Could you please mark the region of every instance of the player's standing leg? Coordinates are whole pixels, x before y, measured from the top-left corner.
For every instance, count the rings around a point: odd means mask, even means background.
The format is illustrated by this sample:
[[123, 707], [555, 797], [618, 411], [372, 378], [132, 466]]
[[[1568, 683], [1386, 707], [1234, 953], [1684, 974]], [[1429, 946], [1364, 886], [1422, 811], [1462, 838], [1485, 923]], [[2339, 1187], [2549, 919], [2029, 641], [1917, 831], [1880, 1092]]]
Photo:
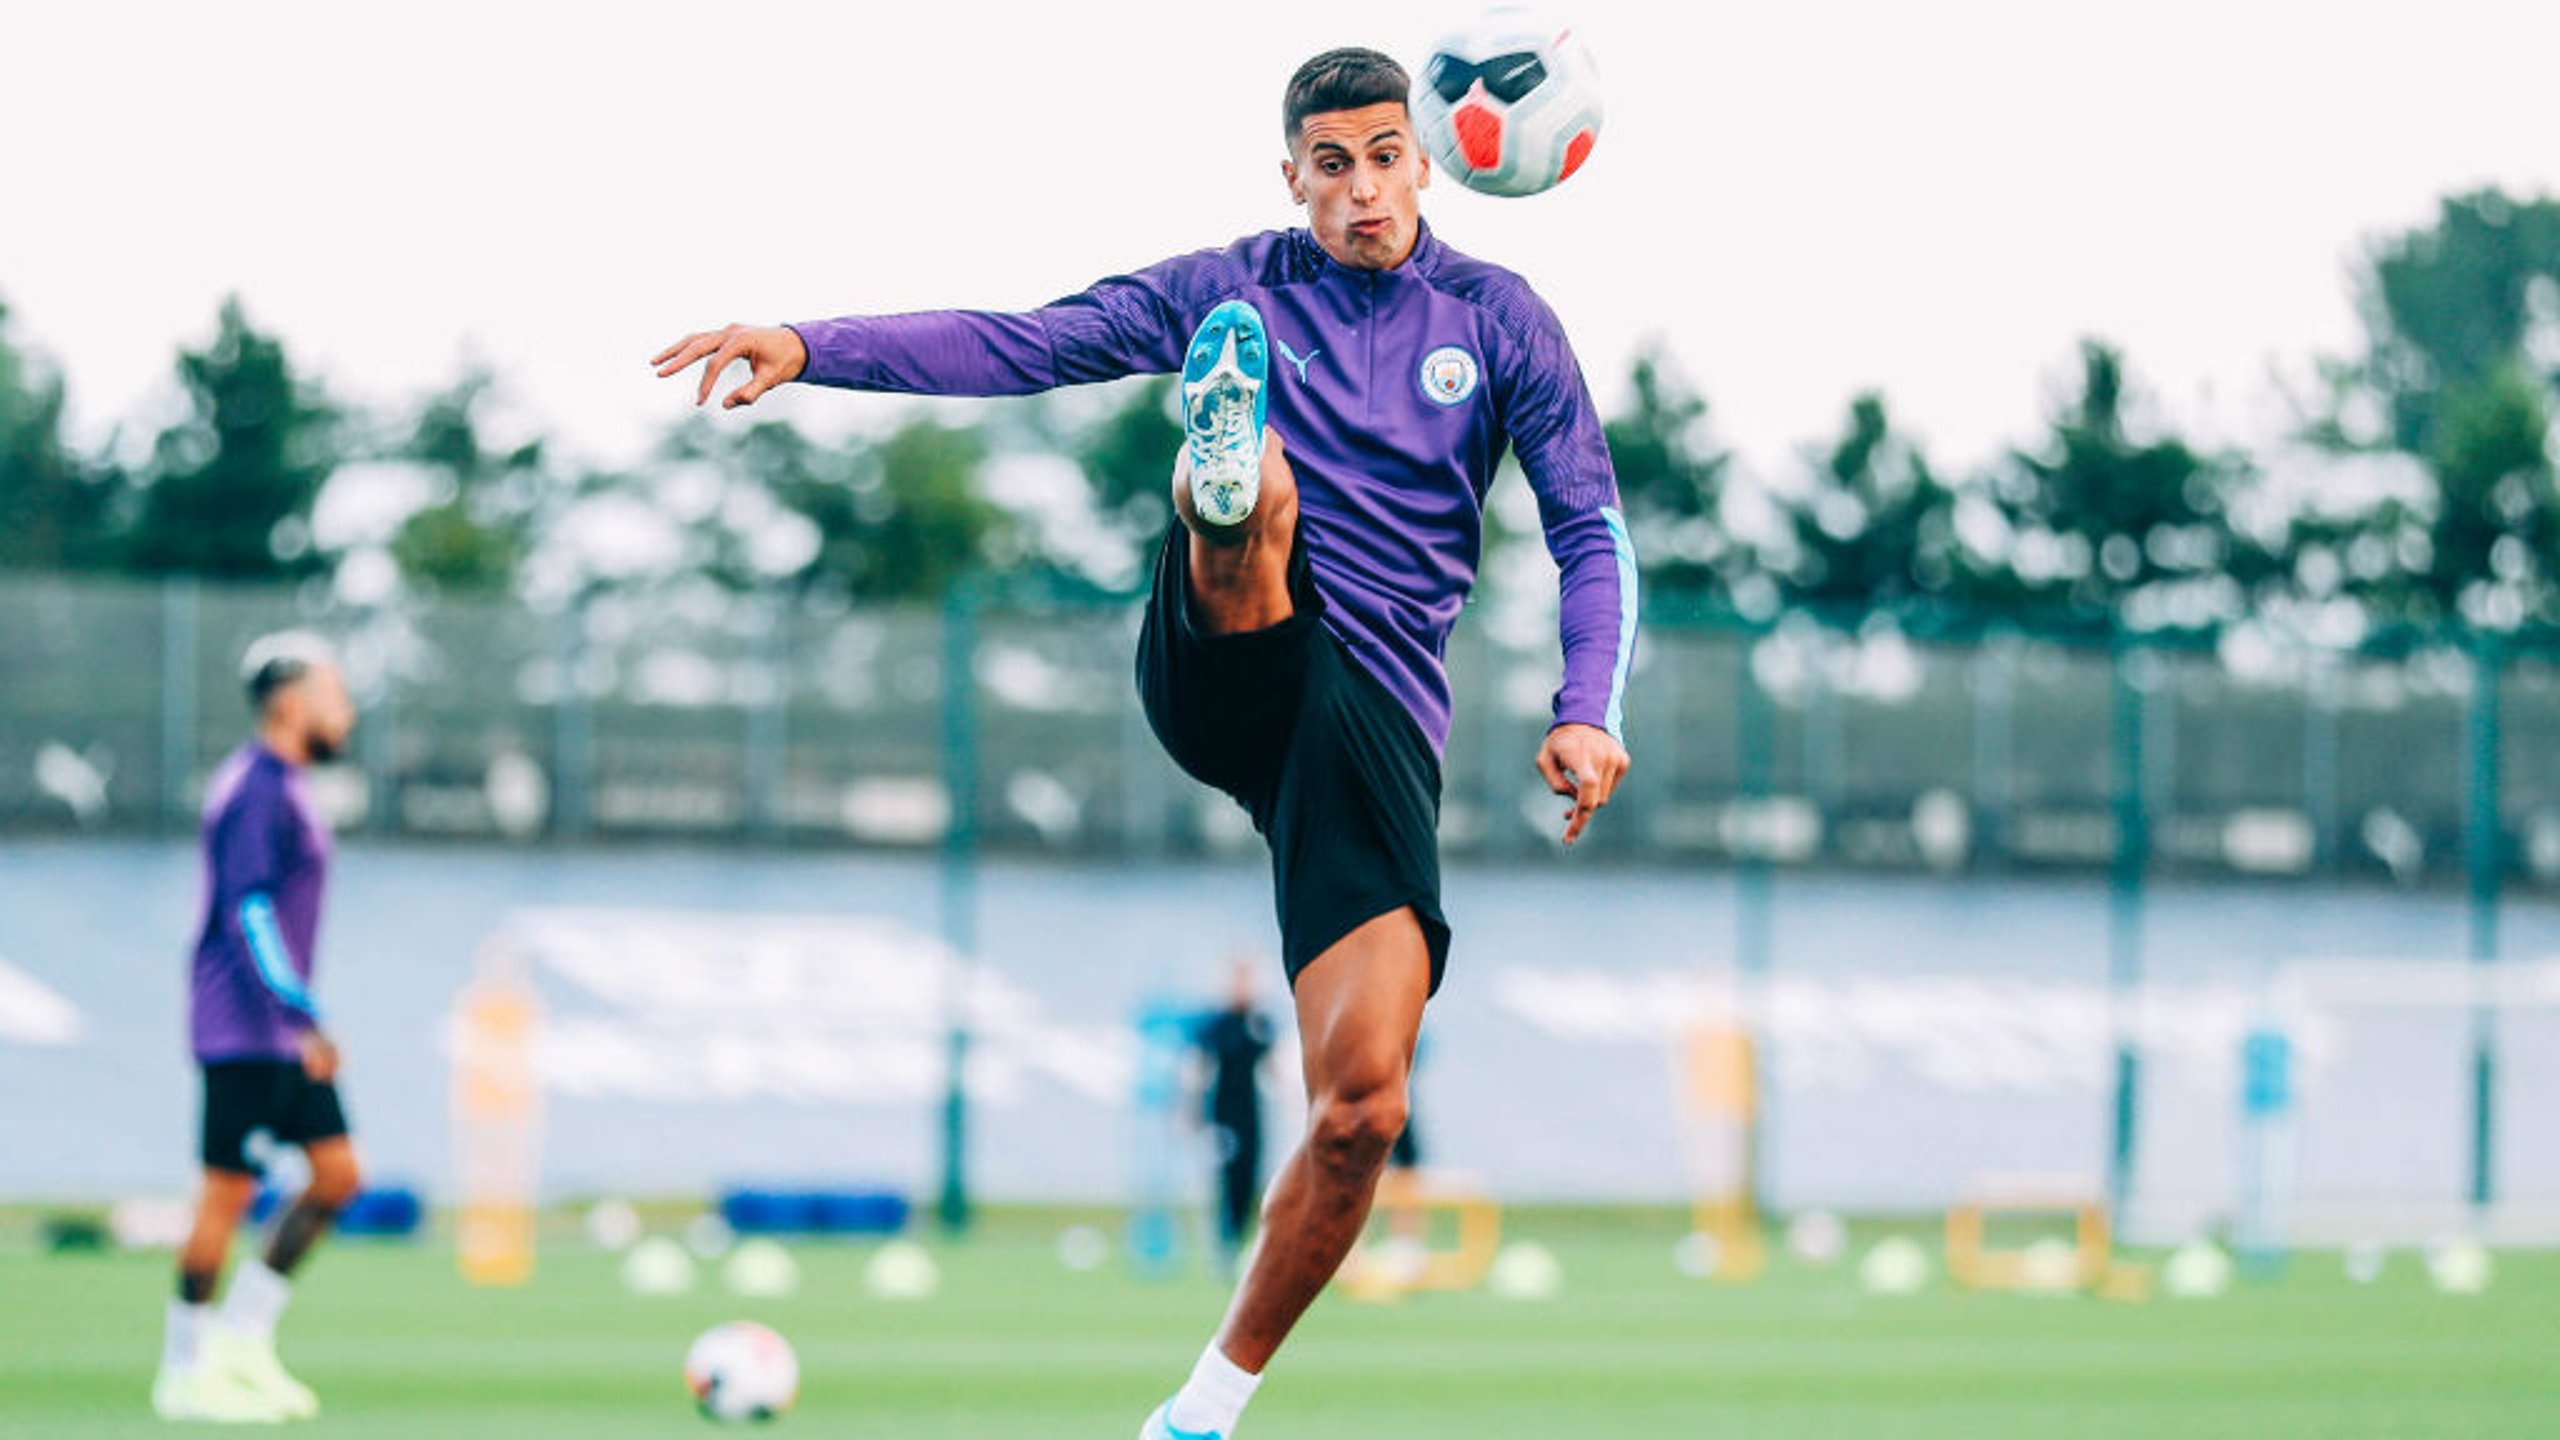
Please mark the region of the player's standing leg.
[[317, 1416], [317, 1395], [284, 1368], [275, 1350], [275, 1330], [292, 1295], [292, 1277], [358, 1189], [359, 1173], [352, 1142], [341, 1134], [309, 1141], [304, 1148], [311, 1172], [309, 1182], [277, 1221], [262, 1259], [240, 1267], [226, 1298], [211, 1339], [213, 1353], [225, 1369], [278, 1400], [292, 1415], [302, 1418]]
[[224, 1367], [207, 1363], [205, 1351], [213, 1321], [212, 1308], [230, 1245], [256, 1194], [257, 1177], [244, 1172], [210, 1168], [204, 1170], [193, 1222], [179, 1255], [177, 1293], [168, 1304], [162, 1360], [153, 1386], [154, 1410], [164, 1419], [243, 1423], [288, 1419], [280, 1404], [248, 1386]]
[[1198, 1440], [1228, 1436], [1281, 1342], [1335, 1273], [1365, 1225], [1385, 1160], [1405, 1122], [1410, 1061], [1430, 987], [1431, 962], [1421, 926], [1410, 909], [1399, 909], [1362, 925], [1315, 960], [1298, 978], [1296, 999], [1310, 1107], [1306, 1138], [1282, 1169], [1265, 1204], [1262, 1233], [1222, 1328], [1179, 1393], [1153, 1416], [1141, 1440]]
[[1232, 1360], [1258, 1372], [1346, 1257], [1367, 1218], [1378, 1179], [1408, 1113], [1407, 1082], [1430, 983], [1430, 962], [1421, 927], [1410, 909], [1401, 909], [1369, 921], [1319, 957], [1298, 979], [1296, 998], [1309, 1103], [1306, 1139], [1283, 1168], [1266, 1201], [1263, 1224], [1269, 1241], [1259, 1247], [1222, 1329], [1219, 1344]]

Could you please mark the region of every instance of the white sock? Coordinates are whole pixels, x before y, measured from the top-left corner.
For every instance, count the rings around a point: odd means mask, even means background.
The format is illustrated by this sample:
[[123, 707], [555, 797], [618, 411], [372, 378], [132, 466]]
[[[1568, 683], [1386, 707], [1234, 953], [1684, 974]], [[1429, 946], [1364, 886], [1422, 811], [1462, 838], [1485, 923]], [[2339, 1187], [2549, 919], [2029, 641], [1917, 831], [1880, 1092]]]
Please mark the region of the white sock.
[[203, 1329], [209, 1307], [173, 1298], [167, 1304], [162, 1370], [174, 1372], [187, 1370], [197, 1363]]
[[1247, 1372], [1229, 1360], [1213, 1340], [1202, 1356], [1191, 1375], [1172, 1401], [1168, 1418], [1176, 1429], [1230, 1438], [1240, 1417], [1259, 1384], [1262, 1376]]
[[234, 1332], [264, 1342], [271, 1342], [275, 1328], [291, 1297], [291, 1282], [261, 1262], [253, 1261], [240, 1266], [233, 1277], [221, 1313], [222, 1324]]

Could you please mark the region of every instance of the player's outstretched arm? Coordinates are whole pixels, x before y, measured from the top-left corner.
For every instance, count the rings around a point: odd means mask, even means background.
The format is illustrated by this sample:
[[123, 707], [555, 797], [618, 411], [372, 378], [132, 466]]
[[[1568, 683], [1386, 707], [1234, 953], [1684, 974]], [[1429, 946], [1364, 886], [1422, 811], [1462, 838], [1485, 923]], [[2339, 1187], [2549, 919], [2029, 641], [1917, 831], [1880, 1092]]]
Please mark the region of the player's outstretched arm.
[[690, 334], [656, 355], [652, 362], [660, 379], [674, 376], [699, 360], [704, 362], [695, 404], [707, 404], [719, 376], [733, 363], [743, 360], [750, 366], [749, 378], [722, 397], [723, 409], [749, 405], [776, 386], [798, 379], [808, 363], [808, 352], [800, 336], [787, 326], [755, 327], [732, 324], [721, 329]]
[[1619, 505], [1615, 475], [1602, 427], [1579, 367], [1552, 312], [1524, 288], [1516, 298], [1531, 320], [1504, 354], [1497, 399], [1527, 480], [1537, 498], [1549, 550], [1559, 567], [1559, 620], [1564, 679], [1554, 701], [1555, 722], [1538, 751], [1537, 766], [1553, 792], [1575, 800], [1565, 819], [1564, 843], [1576, 843], [1595, 812], [1608, 802], [1631, 764], [1622, 739], [1624, 693], [1632, 662], [1638, 615], [1638, 569]]
[[1566, 813], [1563, 839], [1568, 846], [1576, 843], [1593, 814], [1607, 804], [1632, 764], [1627, 749], [1605, 729], [1587, 724], [1565, 723], [1550, 729], [1537, 755], [1536, 765], [1554, 793], [1572, 798], [1574, 803]]

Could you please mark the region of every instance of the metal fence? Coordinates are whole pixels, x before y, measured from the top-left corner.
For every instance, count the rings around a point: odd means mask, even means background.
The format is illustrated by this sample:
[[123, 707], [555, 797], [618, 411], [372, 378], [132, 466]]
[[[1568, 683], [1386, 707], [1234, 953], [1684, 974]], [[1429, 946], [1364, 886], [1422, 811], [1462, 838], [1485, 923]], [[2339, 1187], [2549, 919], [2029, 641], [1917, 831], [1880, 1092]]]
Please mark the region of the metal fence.
[[[660, 836], [772, 844], [934, 847], [960, 831], [991, 849], [1111, 858], [1226, 852], [1253, 843], [1241, 813], [1173, 770], [1149, 735], [1130, 683], [1135, 607], [1038, 607], [962, 595], [944, 607], [848, 610], [684, 587], [544, 614], [505, 600], [447, 598], [363, 611], [337, 605], [324, 589], [18, 576], [0, 577], [0, 832], [174, 832], [191, 826], [205, 776], [247, 729], [234, 667], [250, 637], [291, 624], [337, 637], [367, 714], [352, 761], [320, 788], [350, 833], [522, 842]], [[1797, 615], [1761, 626], [1663, 614], [1646, 626], [1627, 711], [1637, 772], [1587, 846], [1599, 857], [1960, 870], [2055, 867], [2268, 876], [2347, 875], [2560, 889], [2560, 651], [2456, 639], [2386, 655], [2178, 645], [2127, 638], [2075, 644], [2006, 633], [1945, 643], [1911, 637], [1881, 619], [1846, 628]], [[1560, 809], [1530, 767], [1558, 667], [1551, 630], [1530, 617], [1470, 616], [1451, 644], [1457, 723], [1446, 757], [1444, 844], [1453, 857], [1505, 857], [1552, 846]]]

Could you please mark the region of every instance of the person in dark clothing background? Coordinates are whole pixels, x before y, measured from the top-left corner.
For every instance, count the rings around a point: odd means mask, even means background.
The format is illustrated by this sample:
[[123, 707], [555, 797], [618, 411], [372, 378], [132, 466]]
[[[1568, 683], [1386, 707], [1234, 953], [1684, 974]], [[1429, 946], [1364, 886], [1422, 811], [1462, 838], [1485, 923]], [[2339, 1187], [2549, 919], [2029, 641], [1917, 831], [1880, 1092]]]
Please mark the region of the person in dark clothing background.
[[1257, 1005], [1256, 969], [1248, 958], [1235, 964], [1227, 1004], [1204, 1023], [1197, 1041], [1209, 1064], [1203, 1115], [1218, 1155], [1219, 1233], [1223, 1263], [1231, 1272], [1240, 1261], [1262, 1190], [1262, 1106], [1259, 1069], [1277, 1039], [1273, 1020]]

